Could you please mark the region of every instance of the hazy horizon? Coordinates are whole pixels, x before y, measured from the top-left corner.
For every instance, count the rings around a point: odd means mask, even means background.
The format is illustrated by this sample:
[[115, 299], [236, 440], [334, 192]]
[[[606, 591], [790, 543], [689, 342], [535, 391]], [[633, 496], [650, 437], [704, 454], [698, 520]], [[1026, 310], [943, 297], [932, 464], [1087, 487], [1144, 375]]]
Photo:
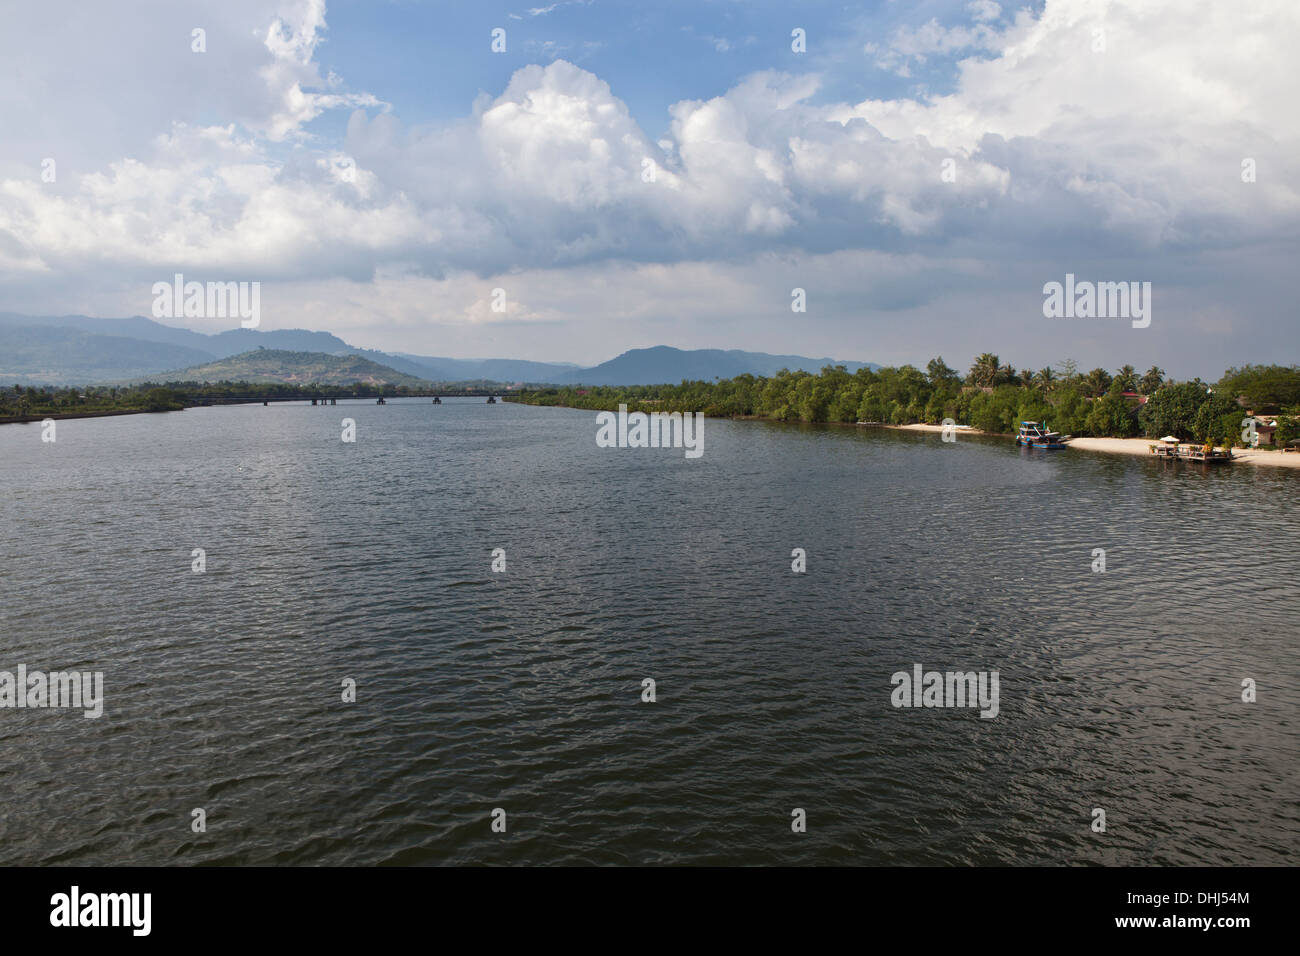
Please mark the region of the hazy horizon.
[[[582, 363], [564, 359], [541, 359], [521, 354], [479, 354], [461, 355], [444, 352], [436, 355], [391, 348], [382, 343], [366, 344], [346, 339], [330, 328], [310, 328], [293, 327], [280, 329], [260, 328], [248, 331], [260, 333], [277, 331], [331, 334], [343, 339], [350, 347], [402, 357], [444, 358], [459, 361], [532, 361], [571, 367], [575, 370], [589, 369], [605, 364], [630, 352], [666, 348], [684, 351], [722, 351], [784, 356], [886, 367], [889, 363], [880, 362], [868, 356], [839, 354], [816, 355], [791, 349], [778, 351], [750, 348], [740, 345], [677, 345], [663, 341], [647, 345], [632, 345], [590, 363]], [[955, 360], [938, 352], [914, 361], [896, 363], [895, 367], [907, 364], [923, 370], [930, 359], [941, 358], [964, 377], [977, 356]], [[1217, 381], [1231, 366], [1226, 365], [1221, 369], [1207, 373], [1182, 373], [1180, 369], [1159, 366], [1171, 381], [1199, 378], [1209, 382]], [[55, 325], [60, 318], [100, 319], [106, 320], [143, 318], [158, 322], [148, 316], [91, 316], [70, 314], [61, 316], [49, 315], [28, 317]], [[224, 332], [241, 331], [240, 327], [207, 329], [194, 327], [175, 320], [158, 323], [169, 328], [181, 329], [214, 336]], [[987, 348], [1006, 363], [1020, 371], [1036, 371], [1040, 366], [1018, 363], [1016, 356], [996, 348]], [[1109, 363], [1096, 366], [1111, 372], [1130, 362], [1122, 354]], [[1276, 363], [1276, 357], [1263, 355], [1237, 364], [1267, 365]], [[1056, 370], [1073, 355], [1045, 363]], [[1080, 373], [1089, 368], [1076, 360]], [[284, 350], [284, 346], [256, 346]]]

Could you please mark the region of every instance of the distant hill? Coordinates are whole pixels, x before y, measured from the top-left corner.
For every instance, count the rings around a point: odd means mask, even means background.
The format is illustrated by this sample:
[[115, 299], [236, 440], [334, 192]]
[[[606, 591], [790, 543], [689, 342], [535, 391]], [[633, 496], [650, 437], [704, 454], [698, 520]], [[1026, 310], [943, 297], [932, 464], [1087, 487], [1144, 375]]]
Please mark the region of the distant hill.
[[267, 331], [240, 328], [224, 331], [210, 336], [208, 348], [218, 357], [229, 357], [259, 348], [301, 352], [320, 352], [330, 354], [341, 354], [354, 351], [348, 343], [331, 333], [296, 329]]
[[[332, 333], [297, 329], [268, 331], [237, 328], [210, 335], [166, 325], [145, 317], [97, 318], [76, 315], [41, 317], [0, 312], [0, 384], [89, 384], [176, 376], [178, 370], [205, 369], [205, 373], [227, 378], [223, 360], [246, 357], [251, 350], [339, 357], [358, 357], [384, 369], [385, 382], [397, 375], [439, 384], [465, 382], [610, 385], [675, 384], [685, 379], [710, 381], [745, 374], [771, 376], [783, 368], [816, 372], [828, 364], [842, 364], [852, 371], [874, 364], [734, 350], [683, 350], [666, 346], [631, 350], [590, 369], [571, 363], [540, 362], [521, 359], [459, 359], [356, 348]], [[275, 373], [264, 357], [256, 366], [268, 381], [298, 381], [276, 375], [303, 375], [313, 364], [302, 360]], [[322, 375], [330, 369], [317, 361], [315, 370]]]
[[[416, 378], [440, 382], [488, 381], [497, 382], [550, 382], [580, 366], [572, 363], [549, 363], [510, 359], [459, 359], [386, 352], [355, 347], [331, 333], [322, 331], [233, 329], [211, 335], [169, 326], [141, 316], [126, 318], [97, 318], [75, 315], [39, 317], [0, 312], [0, 381], [25, 384], [82, 384], [140, 378], [235, 356], [257, 348], [336, 355], [357, 355]], [[117, 338], [118, 342], [91, 344], [93, 340], [82, 337], [86, 335]]]
[[70, 328], [101, 335], [129, 338], [146, 342], [182, 346], [203, 354], [206, 358], [213, 359], [229, 357], [260, 346], [295, 351], [313, 351], [336, 353], [352, 351], [352, 346], [331, 333], [303, 330], [261, 330], [238, 328], [210, 334], [169, 326], [141, 316], [125, 318], [98, 318], [76, 315], [39, 318], [12, 313], [0, 313], [0, 329], [18, 326], [29, 328]]
[[227, 381], [268, 382], [296, 384], [345, 385], [356, 383], [406, 385], [416, 387], [427, 385], [426, 381], [382, 365], [360, 356], [350, 355], [337, 356], [319, 352], [305, 352], [259, 348], [203, 365], [150, 376], [154, 381], [181, 381], [214, 382]]
[[483, 379], [502, 382], [555, 382], [569, 372], [581, 368], [575, 363], [554, 363], [509, 359], [460, 359], [420, 356], [407, 353], [397, 353], [388, 357], [402, 359], [422, 369], [429, 378], [441, 381], [459, 381], [473, 379]]
[[32, 385], [42, 384], [83, 383], [126, 379], [147, 375], [157, 370], [201, 363], [212, 358], [208, 353], [184, 346], [88, 332], [73, 327], [42, 327], [0, 323], [0, 383]]
[[816, 372], [827, 365], [844, 365], [851, 373], [862, 367], [879, 368], [871, 363], [866, 363], [732, 350], [703, 349], [687, 351], [665, 346], [633, 349], [597, 366], [570, 372], [560, 380], [560, 384], [621, 385], [675, 384], [685, 380], [703, 380], [726, 379], [745, 374], [769, 377], [782, 369]]
[[0, 313], [0, 328], [18, 326], [33, 328], [69, 328], [100, 335], [127, 338], [148, 342], [179, 346], [199, 351], [214, 357], [218, 357], [210, 345], [212, 337], [192, 330], [167, 326], [141, 316], [125, 318], [94, 318], [80, 315], [48, 316], [37, 317], [13, 313]]

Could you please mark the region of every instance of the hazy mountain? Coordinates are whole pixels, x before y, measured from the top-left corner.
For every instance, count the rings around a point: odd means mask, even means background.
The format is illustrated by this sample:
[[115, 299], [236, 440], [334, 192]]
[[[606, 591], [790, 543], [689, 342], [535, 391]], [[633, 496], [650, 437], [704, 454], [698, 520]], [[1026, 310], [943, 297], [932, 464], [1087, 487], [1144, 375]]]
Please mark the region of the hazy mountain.
[[[673, 384], [685, 379], [710, 381], [745, 374], [771, 376], [783, 368], [816, 372], [828, 364], [843, 364], [851, 371], [874, 364], [734, 350], [682, 350], [665, 346], [631, 350], [590, 369], [570, 363], [539, 362], [521, 359], [463, 359], [388, 352], [354, 347], [331, 333], [324, 331], [232, 329], [211, 335], [166, 325], [141, 316], [105, 319], [82, 316], [36, 317], [0, 312], [0, 382], [28, 384], [83, 384], [175, 376], [178, 369], [208, 368], [221, 378], [238, 379], [220, 360], [244, 356], [254, 350], [366, 359], [389, 374], [442, 383], [477, 381], [604, 385]], [[310, 363], [299, 362], [264, 380], [297, 381], [275, 375], [297, 375]], [[257, 368], [263, 370], [269, 360], [262, 359]]]
[[426, 376], [438, 381], [460, 381], [472, 379], [484, 379], [503, 382], [559, 382], [562, 376], [581, 367], [572, 363], [552, 363], [510, 359], [460, 359], [412, 355], [408, 353], [396, 353], [389, 357], [403, 359], [423, 369]]
[[0, 322], [0, 381], [7, 385], [17, 384], [34, 385], [100, 382], [144, 376], [163, 368], [172, 368], [205, 362], [211, 358], [209, 353], [179, 345], [93, 333], [70, 327], [50, 327], [28, 326]]
[[37, 317], [12, 313], [0, 313], [0, 328], [16, 326], [47, 329], [54, 328], [70, 328], [101, 335], [135, 339], [140, 341], [180, 346], [199, 351], [214, 357], [218, 357], [211, 345], [212, 336], [181, 328], [167, 326], [141, 316], [125, 318], [94, 318], [80, 315], [50, 316]]
[[[262, 330], [237, 328], [210, 335], [165, 325], [142, 316], [103, 319], [77, 315], [40, 317], [0, 312], [0, 371], [15, 384], [72, 384], [123, 380], [155, 375], [238, 355], [260, 347], [273, 350], [359, 356], [419, 379], [442, 382], [490, 381], [503, 382], [547, 382], [580, 367], [572, 363], [547, 363], [513, 359], [460, 359], [387, 352], [354, 347], [332, 333], [306, 330]], [[108, 345], [85, 338], [85, 334], [119, 339]]]
[[331, 333], [302, 330], [261, 330], [238, 328], [207, 334], [166, 325], [142, 316], [123, 318], [95, 318], [77, 315], [50, 317], [35, 317], [0, 312], [0, 328], [18, 326], [30, 328], [72, 328], [100, 335], [124, 337], [146, 342], [183, 346], [198, 351], [210, 358], [225, 358], [259, 347], [298, 351], [316, 351], [334, 354], [353, 351], [350, 345]]
[[572, 371], [559, 380], [564, 384], [612, 385], [675, 384], [685, 380], [700, 380], [727, 379], [743, 374], [770, 376], [784, 368], [816, 372], [827, 365], [844, 365], [851, 373], [862, 367], [879, 368], [871, 363], [854, 362], [732, 350], [703, 349], [687, 351], [665, 346], [631, 350], [595, 367]]
[[153, 381], [181, 381], [214, 382], [225, 381], [270, 382], [294, 384], [344, 385], [358, 383], [421, 386], [427, 384], [424, 380], [379, 364], [366, 358], [352, 354], [338, 356], [320, 352], [305, 352], [259, 348], [202, 365], [150, 376]]

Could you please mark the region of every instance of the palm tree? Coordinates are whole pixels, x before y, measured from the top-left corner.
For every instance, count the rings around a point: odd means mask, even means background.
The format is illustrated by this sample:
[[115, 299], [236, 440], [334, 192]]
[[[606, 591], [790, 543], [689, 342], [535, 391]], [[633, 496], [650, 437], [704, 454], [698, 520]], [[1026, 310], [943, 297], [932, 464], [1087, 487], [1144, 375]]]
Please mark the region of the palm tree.
[[1138, 377], [1136, 371], [1132, 365], [1125, 365], [1116, 373], [1115, 380], [1119, 382], [1121, 387], [1121, 391], [1129, 392], [1133, 392], [1137, 391], [1138, 383]]
[[1046, 392], [1051, 390], [1058, 379], [1053, 370], [1050, 366], [1039, 370], [1036, 377], [1036, 383], [1040, 389]]
[[1088, 394], [1092, 397], [1098, 397], [1106, 393], [1110, 386], [1112, 379], [1108, 372], [1101, 368], [1095, 368], [1088, 373], [1084, 380], [1084, 386]]
[[1139, 383], [1139, 388], [1143, 395], [1150, 395], [1157, 391], [1164, 382], [1165, 371], [1153, 365], [1142, 377]]
[[982, 388], [993, 386], [997, 379], [1000, 366], [998, 356], [991, 353], [983, 353], [977, 358], [970, 371], [969, 380], [971, 384]]

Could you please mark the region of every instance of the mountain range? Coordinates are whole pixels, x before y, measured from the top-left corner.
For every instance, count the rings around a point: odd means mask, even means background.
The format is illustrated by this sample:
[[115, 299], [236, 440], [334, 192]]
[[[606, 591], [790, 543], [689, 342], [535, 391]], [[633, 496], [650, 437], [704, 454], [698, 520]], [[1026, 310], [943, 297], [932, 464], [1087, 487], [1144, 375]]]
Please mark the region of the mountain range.
[[[144, 317], [98, 318], [76, 315], [45, 317], [0, 312], [0, 382], [33, 385], [94, 384], [137, 380], [238, 380], [239, 374], [256, 375], [248, 381], [324, 381], [355, 373], [358, 377], [347, 381], [382, 381], [399, 384], [482, 381], [545, 384], [632, 385], [729, 378], [742, 374], [771, 375], [783, 368], [815, 372], [828, 364], [843, 364], [851, 371], [874, 364], [733, 350], [684, 350], [663, 346], [631, 350], [596, 366], [511, 359], [462, 359], [358, 348], [325, 331], [234, 329], [211, 334], [165, 325]], [[325, 362], [326, 357], [362, 359], [370, 364]], [[256, 355], [261, 349], [274, 355]]]

